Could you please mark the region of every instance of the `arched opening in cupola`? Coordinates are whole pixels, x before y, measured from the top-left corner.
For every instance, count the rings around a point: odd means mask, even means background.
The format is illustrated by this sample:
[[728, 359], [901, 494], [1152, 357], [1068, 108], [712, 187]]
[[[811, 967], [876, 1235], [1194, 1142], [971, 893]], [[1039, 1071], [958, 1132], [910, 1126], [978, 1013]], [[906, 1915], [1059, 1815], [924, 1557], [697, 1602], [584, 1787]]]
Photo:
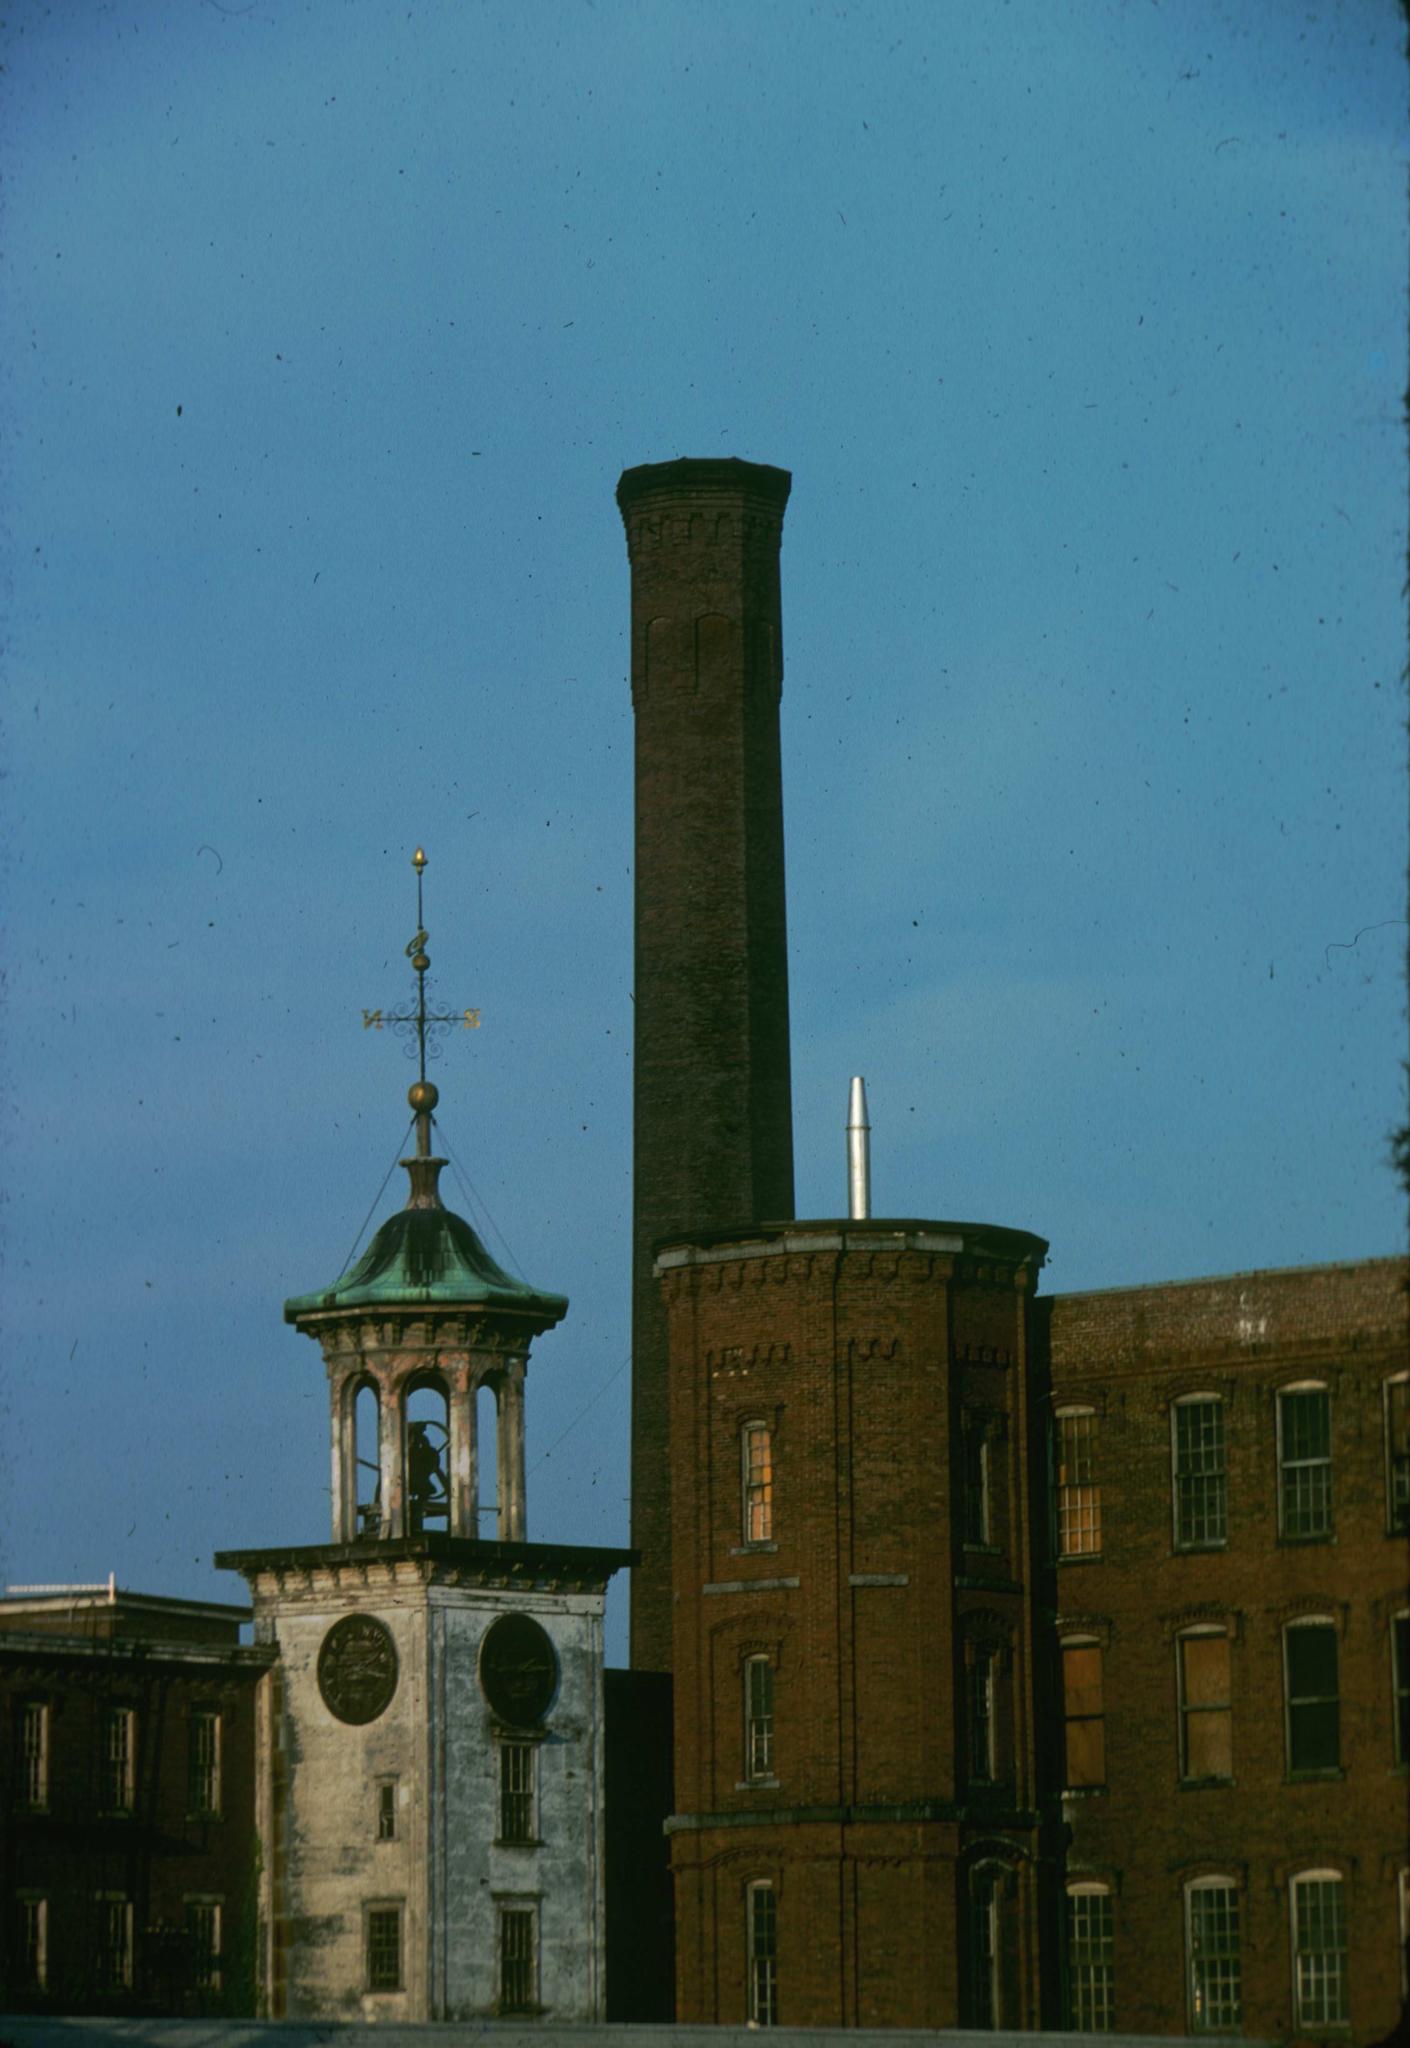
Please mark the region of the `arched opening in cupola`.
[[476, 1442], [478, 1486], [477, 1491], [476, 1535], [484, 1540], [496, 1540], [499, 1533], [498, 1398], [493, 1386], [482, 1382], [476, 1392]]
[[379, 1390], [371, 1380], [363, 1380], [355, 1389], [353, 1411], [355, 1495], [355, 1529], [359, 1540], [375, 1540], [384, 1534], [381, 1494], [381, 1423]]
[[449, 1530], [449, 1409], [447, 1391], [438, 1376], [430, 1375], [413, 1382], [405, 1397], [405, 1488], [407, 1533], [411, 1534]]

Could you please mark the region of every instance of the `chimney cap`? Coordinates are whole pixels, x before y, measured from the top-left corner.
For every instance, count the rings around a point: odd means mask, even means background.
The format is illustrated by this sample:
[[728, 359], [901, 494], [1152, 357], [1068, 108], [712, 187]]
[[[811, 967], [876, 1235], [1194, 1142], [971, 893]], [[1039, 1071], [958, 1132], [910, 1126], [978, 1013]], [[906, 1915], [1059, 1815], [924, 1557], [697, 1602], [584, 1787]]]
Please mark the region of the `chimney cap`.
[[758, 496], [766, 499], [781, 512], [791, 491], [792, 474], [784, 469], [734, 458], [680, 458], [667, 462], [640, 465], [623, 471], [615, 495], [622, 512], [645, 497], [659, 493], [675, 496], [683, 492]]

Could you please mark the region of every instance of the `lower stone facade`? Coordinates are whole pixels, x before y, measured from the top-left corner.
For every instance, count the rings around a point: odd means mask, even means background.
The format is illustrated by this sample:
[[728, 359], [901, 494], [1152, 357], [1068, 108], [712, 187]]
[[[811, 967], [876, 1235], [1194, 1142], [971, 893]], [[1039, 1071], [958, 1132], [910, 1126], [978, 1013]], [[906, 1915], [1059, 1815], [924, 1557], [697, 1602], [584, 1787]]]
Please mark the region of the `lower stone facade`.
[[[272, 2017], [397, 2021], [485, 2018], [518, 2012], [558, 2020], [597, 2020], [605, 2014], [603, 1827], [603, 1616], [606, 1579], [622, 1554], [467, 1542], [445, 1537], [223, 1556], [251, 1581], [258, 1641], [278, 1651], [262, 1692], [257, 1803], [265, 1849], [261, 1905], [267, 1933], [263, 2009]], [[509, 1621], [508, 1659], [491, 1648]]]

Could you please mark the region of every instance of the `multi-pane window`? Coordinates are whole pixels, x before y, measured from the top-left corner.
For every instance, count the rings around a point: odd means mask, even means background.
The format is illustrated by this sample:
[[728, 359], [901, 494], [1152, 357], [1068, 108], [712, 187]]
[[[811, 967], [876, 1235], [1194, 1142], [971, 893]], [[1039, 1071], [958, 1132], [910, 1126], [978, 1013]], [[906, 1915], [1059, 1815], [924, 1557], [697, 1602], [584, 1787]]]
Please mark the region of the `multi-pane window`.
[[1177, 1639], [1181, 1777], [1187, 1780], [1226, 1779], [1232, 1777], [1232, 1735], [1230, 1645], [1226, 1632], [1190, 1632]]
[[106, 1992], [130, 1990], [133, 1979], [133, 1927], [132, 1904], [124, 1895], [99, 1894], [97, 1902], [97, 1967], [99, 1988]]
[[963, 1437], [963, 1540], [968, 1545], [986, 1547], [991, 1542], [990, 1476], [990, 1448], [988, 1427], [983, 1419], [971, 1417], [965, 1421]]
[[1104, 1886], [1078, 1884], [1068, 1887], [1066, 1902], [1066, 2026], [1080, 2032], [1110, 2032], [1114, 2025], [1114, 1940], [1112, 1898]]
[[397, 1838], [397, 1798], [398, 1784], [396, 1778], [387, 1778], [378, 1781], [376, 1787], [376, 1838], [380, 1841], [391, 1841]]
[[1332, 1532], [1332, 1476], [1330, 1395], [1326, 1387], [1287, 1388], [1278, 1395], [1279, 1531], [1284, 1538], [1309, 1539], [1326, 1537]]
[[1387, 1382], [1384, 1389], [1387, 1471], [1388, 1522], [1392, 1530], [1410, 1530], [1410, 1376], [1402, 1375]]
[[1304, 2029], [1345, 2022], [1348, 2018], [1347, 1936], [1341, 1876], [1332, 1871], [1313, 1871], [1292, 1879], [1291, 1892], [1296, 2024]]
[[778, 2023], [777, 1938], [777, 1899], [773, 1886], [766, 1881], [750, 1884], [747, 1893], [746, 1954], [747, 1962], [747, 2018], [751, 2026], [773, 2026]]
[[185, 1903], [186, 1928], [192, 1958], [193, 1980], [197, 1990], [218, 1991], [221, 1985], [221, 1930], [222, 1908], [221, 1901], [213, 1898], [189, 1898]]
[[1181, 1548], [1211, 1547], [1224, 1544], [1227, 1538], [1227, 1487], [1223, 1403], [1215, 1396], [1196, 1396], [1178, 1401], [1172, 1409], [1175, 1542]]
[[39, 1896], [21, 1897], [16, 1903], [17, 1959], [20, 1985], [24, 1990], [41, 1991], [48, 1986], [47, 1936], [48, 1932], [48, 1900]]
[[972, 1869], [969, 1882], [968, 1939], [968, 1978], [961, 2024], [978, 2029], [996, 2029], [1005, 2022], [1002, 1979], [1003, 1901], [1006, 1872], [1001, 1866], [987, 1864]]
[[1291, 1624], [1284, 1631], [1288, 1770], [1293, 1773], [1335, 1770], [1340, 1764], [1338, 1661], [1336, 1628], [1332, 1621], [1318, 1618]]
[[46, 1702], [32, 1701], [21, 1704], [18, 1732], [19, 1767], [19, 1796], [22, 1804], [32, 1809], [41, 1809], [47, 1806], [49, 1785], [49, 1708]]
[[765, 1543], [772, 1540], [772, 1495], [773, 1469], [771, 1431], [762, 1421], [745, 1424], [741, 1438], [743, 1509], [743, 1532], [745, 1544]]
[[535, 1771], [536, 1745], [529, 1742], [506, 1740], [500, 1744], [500, 1823], [499, 1838], [502, 1842], [523, 1844], [535, 1842]]
[[368, 1907], [366, 1915], [366, 1984], [369, 1992], [395, 1992], [402, 1988], [401, 1908], [398, 1904]]
[[1410, 1615], [1403, 1614], [1395, 1617], [1392, 1626], [1392, 1664], [1394, 1756], [1396, 1764], [1410, 1764]]
[[195, 1815], [215, 1816], [221, 1812], [221, 1722], [218, 1712], [202, 1710], [193, 1714], [189, 1726], [189, 1811]]
[[744, 1668], [745, 1775], [751, 1781], [772, 1780], [774, 1773], [774, 1674], [770, 1658], [760, 1655], [746, 1658]]
[[1055, 1418], [1055, 1475], [1056, 1549], [1060, 1559], [1101, 1553], [1101, 1491], [1096, 1479], [1097, 1416], [1090, 1410], [1060, 1411]]
[[1192, 2032], [1237, 2032], [1242, 2020], [1239, 1898], [1235, 1885], [1223, 1877], [1199, 1880], [1188, 1887], [1186, 1895], [1186, 1919], [1190, 2022]]
[[135, 1710], [127, 1707], [108, 1708], [102, 1717], [100, 1764], [100, 1805], [104, 1811], [114, 1813], [131, 1812], [135, 1797]]
[[968, 1776], [971, 1783], [987, 1783], [995, 1778], [994, 1759], [995, 1654], [989, 1647], [977, 1646], [971, 1649], [965, 1667], [966, 1746]]
[[1102, 1650], [1099, 1644], [1088, 1641], [1066, 1641], [1061, 1645], [1064, 1730], [1064, 1785], [1069, 1788], [1101, 1786], [1106, 1784]]
[[530, 1903], [501, 1904], [499, 1915], [499, 1952], [500, 1974], [499, 2011], [503, 2013], [527, 2012], [537, 2010], [537, 1933], [535, 1907]]

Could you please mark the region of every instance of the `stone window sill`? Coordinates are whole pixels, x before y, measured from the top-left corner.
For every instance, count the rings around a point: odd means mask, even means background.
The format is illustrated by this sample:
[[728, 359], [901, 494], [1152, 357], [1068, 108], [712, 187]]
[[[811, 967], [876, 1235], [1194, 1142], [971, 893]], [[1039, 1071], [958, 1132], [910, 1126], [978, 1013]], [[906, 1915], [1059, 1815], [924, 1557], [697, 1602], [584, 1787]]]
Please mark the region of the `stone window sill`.
[[779, 1546], [774, 1540], [765, 1540], [731, 1547], [728, 1554], [735, 1557], [763, 1554], [777, 1553]]

